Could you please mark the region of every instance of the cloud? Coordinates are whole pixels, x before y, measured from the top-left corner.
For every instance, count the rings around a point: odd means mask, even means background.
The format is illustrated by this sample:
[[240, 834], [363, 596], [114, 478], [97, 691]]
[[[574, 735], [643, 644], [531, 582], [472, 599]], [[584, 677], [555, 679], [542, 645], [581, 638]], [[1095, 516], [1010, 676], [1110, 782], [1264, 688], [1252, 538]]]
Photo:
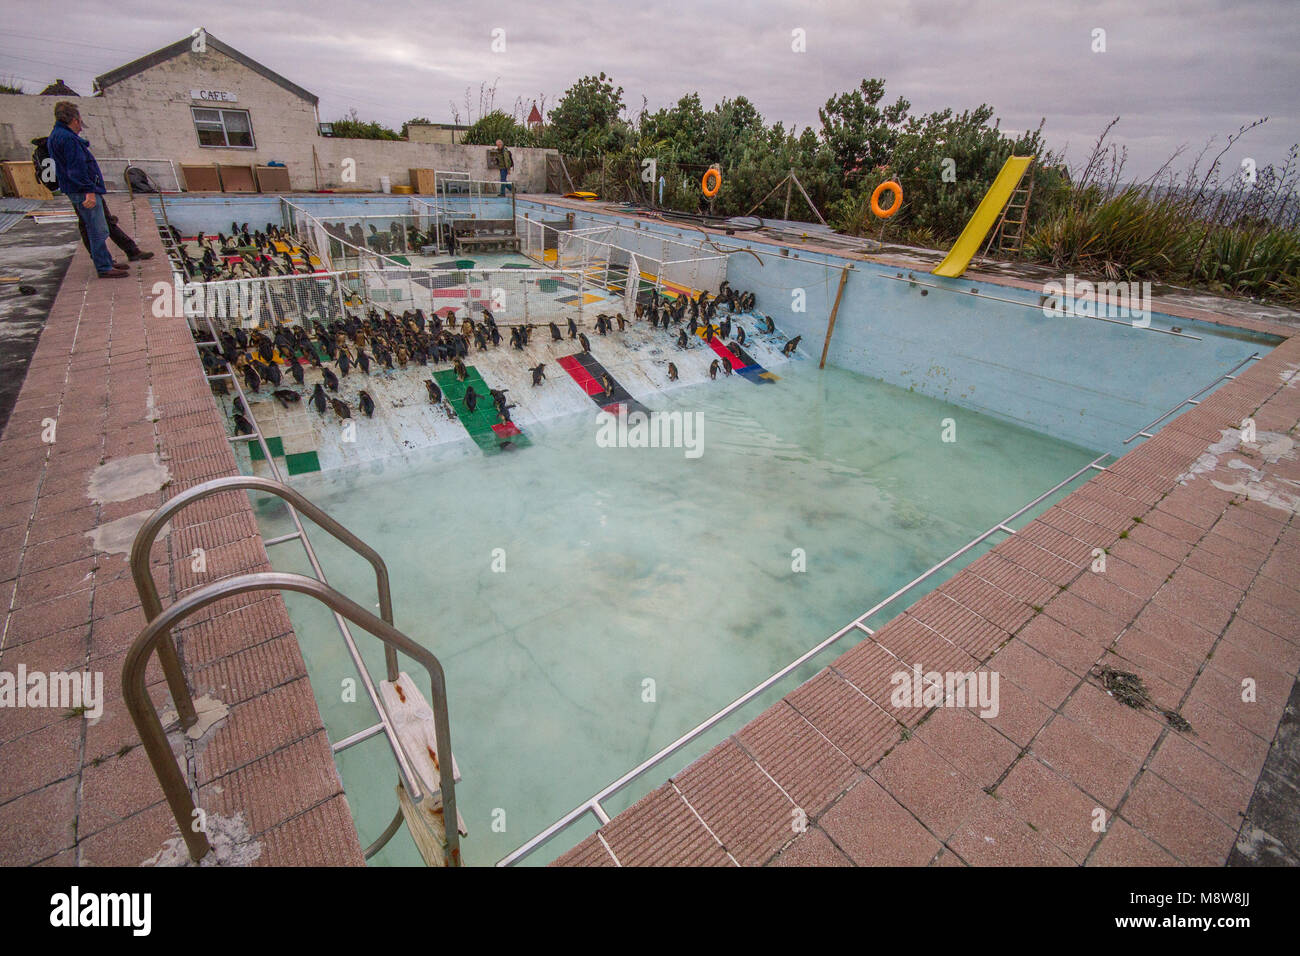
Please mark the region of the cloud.
[[[450, 121], [454, 102], [464, 120], [466, 90], [477, 115], [481, 84], [496, 85], [495, 105], [510, 110], [545, 95], [549, 106], [580, 76], [604, 71], [624, 88], [629, 109], [658, 108], [696, 90], [707, 107], [727, 96], [746, 95], [769, 122], [816, 126], [818, 105], [867, 76], [885, 77], [889, 101], [902, 94], [920, 111], [991, 104], [1007, 129], [1035, 128], [1044, 116], [1049, 145], [1079, 162], [1106, 121], [1122, 115], [1114, 140], [1130, 149], [1130, 171], [1145, 176], [1184, 143], [1193, 155], [1212, 136], [1220, 140], [1257, 116], [1270, 116], [1227, 159], [1277, 163], [1300, 137], [1300, 23], [1292, 0], [1184, 0], [1178, 3], [1085, 2], [1017, 3], [994, 0], [827, 0], [819, 3], [767, 0], [742, 5], [714, 0], [642, 4], [507, 0], [487, 6], [397, 0], [377, 6], [330, 0], [184, 12], [165, 0], [122, 0], [106, 18], [102, 3], [63, 0], [53, 21], [47, 6], [23, 0], [9, 3], [14, 33], [0, 38], [0, 74], [26, 78], [29, 90], [59, 77], [86, 93], [94, 76], [176, 40], [199, 26], [320, 96], [322, 119], [341, 117], [350, 109], [394, 127], [414, 115]], [[805, 30], [807, 52], [792, 51], [791, 30]], [[505, 29], [506, 51], [493, 53], [491, 30]], [[1093, 30], [1105, 30], [1106, 52], [1093, 52]]]

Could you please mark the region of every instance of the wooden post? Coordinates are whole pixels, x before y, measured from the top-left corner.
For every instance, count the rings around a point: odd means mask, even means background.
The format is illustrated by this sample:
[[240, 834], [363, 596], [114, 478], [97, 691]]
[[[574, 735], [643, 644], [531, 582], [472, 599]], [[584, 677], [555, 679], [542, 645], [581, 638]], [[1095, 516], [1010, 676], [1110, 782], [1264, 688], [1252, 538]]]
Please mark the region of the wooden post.
[[844, 267], [841, 271], [841, 276], [832, 310], [830, 314], [823, 348], [819, 368], [824, 369], [831, 339], [843, 291], [847, 281], [849, 267]]
[[793, 168], [789, 171], [786, 181], [786, 192], [783, 218], [788, 221], [789, 219], [789, 209], [793, 186], [793, 181], [794, 171]]

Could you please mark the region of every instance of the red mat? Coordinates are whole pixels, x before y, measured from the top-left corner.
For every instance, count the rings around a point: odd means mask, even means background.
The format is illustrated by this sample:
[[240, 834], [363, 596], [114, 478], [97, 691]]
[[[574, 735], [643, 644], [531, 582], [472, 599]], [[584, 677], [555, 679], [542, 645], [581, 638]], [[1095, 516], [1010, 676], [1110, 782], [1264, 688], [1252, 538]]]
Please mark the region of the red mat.
[[709, 343], [715, 352], [729, 361], [733, 369], [738, 369], [745, 367], [745, 363], [733, 353], [715, 336]]
[[557, 359], [557, 363], [568, 372], [589, 396], [604, 394], [604, 388], [574, 356], [565, 356]]

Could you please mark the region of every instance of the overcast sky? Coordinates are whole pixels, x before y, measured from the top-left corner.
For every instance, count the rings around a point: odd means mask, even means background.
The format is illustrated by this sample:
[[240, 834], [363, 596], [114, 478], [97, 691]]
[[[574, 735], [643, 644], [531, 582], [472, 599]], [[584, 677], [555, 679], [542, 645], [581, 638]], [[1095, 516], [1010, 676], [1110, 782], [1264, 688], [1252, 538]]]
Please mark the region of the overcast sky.
[[[375, 5], [339, 0], [245, 4], [180, 4], [167, 0], [96, 2], [4, 0], [6, 29], [0, 36], [0, 78], [15, 77], [30, 92], [59, 77], [83, 95], [91, 93], [93, 77], [178, 39], [198, 26], [319, 96], [322, 120], [342, 117], [350, 108], [395, 128], [413, 115], [450, 122], [454, 100], [464, 122], [466, 88], [471, 90], [470, 120], [477, 116], [480, 83], [497, 84], [496, 105], [511, 111], [517, 97], [554, 101], [578, 76], [603, 70], [622, 86], [631, 111], [646, 97], [652, 110], [697, 90], [706, 108], [725, 97], [745, 94], [769, 121], [816, 125], [818, 105], [867, 76], [886, 78], [888, 102], [902, 94], [920, 111], [992, 104], [1006, 129], [1021, 131], [1045, 117], [1049, 145], [1080, 163], [1104, 124], [1119, 114], [1114, 139], [1129, 148], [1129, 172], [1145, 177], [1182, 144], [1194, 156], [1212, 135], [1220, 143], [1241, 125], [1266, 115], [1270, 122], [1248, 134], [1227, 161], [1281, 162], [1300, 135], [1300, 3], [1295, 0], [1040, 0], [867, 0], [611, 3], [570, 0], [468, 3], [390, 1]], [[792, 50], [794, 30], [805, 30], [806, 53]], [[491, 50], [495, 28], [504, 29], [505, 52]], [[1097, 29], [1105, 31], [1106, 52], [1092, 52]]]

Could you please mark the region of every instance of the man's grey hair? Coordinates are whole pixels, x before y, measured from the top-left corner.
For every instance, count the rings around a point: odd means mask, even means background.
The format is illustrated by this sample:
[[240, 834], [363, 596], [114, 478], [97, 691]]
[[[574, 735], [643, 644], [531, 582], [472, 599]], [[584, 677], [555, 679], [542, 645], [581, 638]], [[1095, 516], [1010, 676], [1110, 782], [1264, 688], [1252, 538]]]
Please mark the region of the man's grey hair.
[[68, 123], [80, 117], [80, 113], [76, 104], [68, 101], [59, 101], [54, 108], [54, 114], [56, 121]]

